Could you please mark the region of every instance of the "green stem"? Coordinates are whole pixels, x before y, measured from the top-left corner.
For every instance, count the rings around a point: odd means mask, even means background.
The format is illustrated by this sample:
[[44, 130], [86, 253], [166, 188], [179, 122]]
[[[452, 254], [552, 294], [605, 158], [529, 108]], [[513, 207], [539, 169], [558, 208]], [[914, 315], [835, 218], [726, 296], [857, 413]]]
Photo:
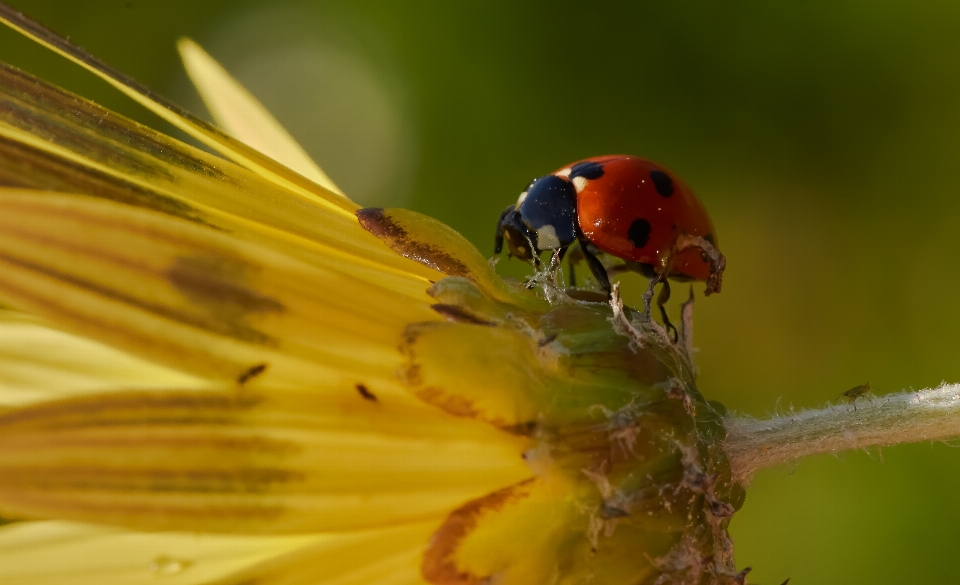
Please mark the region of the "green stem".
[[724, 420], [727, 432], [725, 448], [730, 461], [734, 480], [746, 484], [757, 470], [817, 454], [922, 441], [946, 440], [960, 436], [960, 384], [945, 384], [937, 388], [872, 397], [864, 396], [851, 403], [830, 406], [816, 410], [808, 410], [761, 420], [748, 417], [729, 417]]

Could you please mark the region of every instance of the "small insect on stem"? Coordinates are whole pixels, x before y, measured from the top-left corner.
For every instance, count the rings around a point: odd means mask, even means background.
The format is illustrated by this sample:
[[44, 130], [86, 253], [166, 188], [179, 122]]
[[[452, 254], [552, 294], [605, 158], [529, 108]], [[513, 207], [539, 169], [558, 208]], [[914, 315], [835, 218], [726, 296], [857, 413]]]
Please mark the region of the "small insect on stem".
[[864, 384], [854, 387], [842, 393], [841, 395], [849, 399], [853, 402], [854, 409], [856, 412], [856, 399], [871, 391], [871, 388], [869, 382]]

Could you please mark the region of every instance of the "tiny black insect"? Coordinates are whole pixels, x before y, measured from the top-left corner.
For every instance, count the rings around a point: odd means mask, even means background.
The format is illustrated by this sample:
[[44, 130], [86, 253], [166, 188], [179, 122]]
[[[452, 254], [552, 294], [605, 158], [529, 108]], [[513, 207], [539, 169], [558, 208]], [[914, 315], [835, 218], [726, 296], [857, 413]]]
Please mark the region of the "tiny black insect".
[[245, 371], [236, 379], [237, 384], [242, 386], [254, 378], [262, 374], [267, 368], [269, 364], [263, 363], [252, 366]]
[[377, 402], [378, 400], [376, 396], [362, 383], [358, 383], [354, 386], [362, 398], [370, 401]]

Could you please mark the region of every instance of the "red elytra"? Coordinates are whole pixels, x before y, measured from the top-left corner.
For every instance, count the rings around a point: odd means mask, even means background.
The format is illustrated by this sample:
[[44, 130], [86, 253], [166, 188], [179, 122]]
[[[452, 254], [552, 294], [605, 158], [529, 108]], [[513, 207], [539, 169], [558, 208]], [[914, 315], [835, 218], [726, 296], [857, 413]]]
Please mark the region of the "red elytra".
[[711, 264], [700, 250], [692, 247], [677, 251], [675, 247], [681, 235], [701, 237], [715, 246], [718, 242], [713, 225], [704, 206], [685, 183], [670, 171], [651, 161], [630, 155], [609, 155], [584, 159], [552, 173], [560, 178], [570, 174], [570, 169], [579, 163], [596, 163], [602, 166], [603, 175], [595, 179], [584, 181], [577, 194], [577, 215], [582, 236], [598, 248], [614, 256], [650, 266], [655, 270], [668, 267], [671, 275], [705, 281], [711, 277]]

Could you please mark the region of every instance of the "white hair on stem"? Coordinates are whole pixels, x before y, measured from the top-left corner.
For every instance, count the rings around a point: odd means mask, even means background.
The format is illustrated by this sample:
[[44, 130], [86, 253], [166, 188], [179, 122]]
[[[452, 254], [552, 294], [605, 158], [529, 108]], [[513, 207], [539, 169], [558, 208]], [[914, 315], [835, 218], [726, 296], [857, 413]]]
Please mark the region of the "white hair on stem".
[[764, 468], [796, 460], [811, 455], [923, 441], [944, 441], [960, 436], [960, 384], [943, 384], [937, 388], [890, 394], [878, 397], [861, 396], [854, 409], [854, 403], [831, 405], [821, 409], [807, 410], [762, 420], [749, 417], [727, 417], [724, 423], [727, 430], [725, 445], [734, 481], [749, 482], [755, 472]]

